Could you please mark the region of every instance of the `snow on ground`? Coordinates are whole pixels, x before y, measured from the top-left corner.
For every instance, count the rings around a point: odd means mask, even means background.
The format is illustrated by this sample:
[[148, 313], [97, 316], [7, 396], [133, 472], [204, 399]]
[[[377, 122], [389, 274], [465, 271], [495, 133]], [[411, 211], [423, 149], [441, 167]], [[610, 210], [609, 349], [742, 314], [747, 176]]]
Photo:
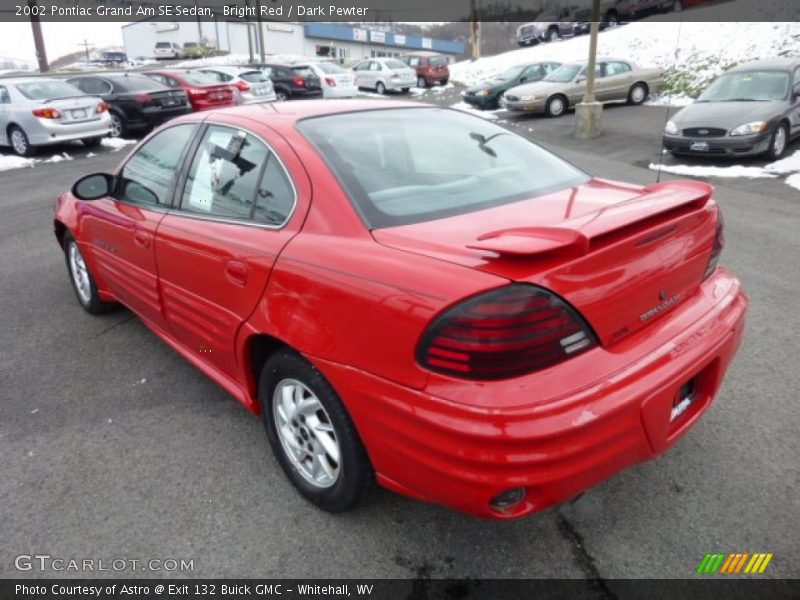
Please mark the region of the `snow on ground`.
[[[762, 58], [800, 54], [800, 22], [668, 22], [640, 21], [602, 32], [598, 38], [598, 55], [631, 59], [640, 66], [650, 66], [672, 71], [667, 77], [676, 92], [685, 91], [702, 87], [729, 67], [739, 63]], [[588, 57], [589, 35], [584, 35], [562, 41], [515, 50], [473, 62], [463, 61], [450, 66], [451, 80], [467, 85], [473, 85], [517, 64], [545, 60], [567, 61], [584, 60]], [[698, 12], [692, 10], [694, 19]]]
[[35, 159], [22, 157], [14, 155], [0, 155], [0, 171], [3, 171], [21, 168], [32, 167], [37, 162]]
[[[172, 68], [187, 68], [204, 67], [218, 65], [244, 65], [251, 62], [249, 55], [241, 54], [228, 54], [224, 55], [195, 59], [185, 60], [170, 66]], [[266, 62], [280, 64], [303, 63], [307, 63], [312, 60], [308, 56], [291, 54], [278, 54], [276, 55], [266, 55]], [[260, 62], [260, 57], [256, 54], [253, 59], [256, 62]]]
[[491, 111], [479, 110], [474, 108], [468, 104], [464, 102], [457, 102], [459, 103], [451, 104], [451, 108], [458, 110], [489, 120], [493, 120], [498, 118], [496, 113], [500, 111]]
[[656, 171], [660, 169], [664, 172], [680, 175], [702, 178], [712, 177], [723, 178], [777, 178], [784, 175], [790, 175], [783, 183], [800, 190], [800, 149], [793, 154], [780, 160], [766, 165], [762, 167], [735, 165], [725, 167], [694, 165], [660, 165], [656, 163], [650, 163], [649, 168]]
[[101, 145], [110, 148], [114, 151], [120, 150], [126, 146], [131, 145], [136, 143], [136, 140], [131, 139], [117, 138], [105, 138], [101, 141]]
[[66, 152], [62, 152], [61, 154], [54, 155], [50, 158], [42, 161], [48, 163], [56, 163], [66, 161], [70, 161], [74, 159]]
[[653, 95], [645, 102], [645, 105], [652, 106], [659, 106], [664, 107], [668, 106], [677, 107], [684, 107], [691, 104], [695, 101], [692, 97], [679, 93], [668, 93]]

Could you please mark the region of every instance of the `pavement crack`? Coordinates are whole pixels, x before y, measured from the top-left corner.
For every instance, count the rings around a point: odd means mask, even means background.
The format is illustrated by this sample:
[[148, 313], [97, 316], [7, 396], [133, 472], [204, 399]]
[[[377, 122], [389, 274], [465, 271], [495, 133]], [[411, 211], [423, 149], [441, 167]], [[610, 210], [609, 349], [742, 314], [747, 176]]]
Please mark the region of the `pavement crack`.
[[103, 335], [117, 327], [123, 325], [128, 322], [129, 322], [135, 318], [135, 315], [130, 315], [125, 318], [105, 328], [96, 334], [93, 338], [97, 338]]
[[600, 573], [595, 560], [587, 550], [583, 538], [571, 522], [560, 512], [556, 512], [557, 526], [559, 533], [570, 545], [577, 566], [583, 573], [590, 589], [597, 593], [597, 598], [605, 600], [617, 600], [617, 596], [608, 586], [605, 580]]

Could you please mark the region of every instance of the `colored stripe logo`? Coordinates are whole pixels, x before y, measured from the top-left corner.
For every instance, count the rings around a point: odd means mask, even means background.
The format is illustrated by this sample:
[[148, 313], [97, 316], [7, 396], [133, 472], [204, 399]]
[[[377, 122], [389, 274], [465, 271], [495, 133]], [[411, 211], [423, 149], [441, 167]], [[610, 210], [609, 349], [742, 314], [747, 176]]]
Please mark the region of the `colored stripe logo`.
[[773, 553], [707, 553], [695, 571], [700, 574], [759, 574], [764, 573], [773, 556]]

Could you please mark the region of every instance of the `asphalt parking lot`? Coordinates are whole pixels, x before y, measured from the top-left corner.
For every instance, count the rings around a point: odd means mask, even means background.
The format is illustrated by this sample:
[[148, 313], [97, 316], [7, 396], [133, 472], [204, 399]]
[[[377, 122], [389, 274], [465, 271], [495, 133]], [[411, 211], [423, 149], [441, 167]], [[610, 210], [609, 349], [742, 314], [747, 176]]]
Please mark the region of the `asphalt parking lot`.
[[[797, 233], [800, 228], [800, 193], [777, 181], [719, 181], [716, 197], [725, 212], [727, 244], [722, 263], [737, 272], [752, 299], [745, 341], [717, 399], [704, 419], [661, 459], [629, 469], [568, 504], [513, 523], [483, 521], [378, 490], [360, 511], [338, 516], [320, 512], [299, 498], [271, 456], [261, 422], [172, 351], [126, 310], [93, 318], [78, 307], [52, 232], [52, 200], [81, 174], [111, 169], [124, 155], [103, 149], [92, 156], [78, 146], [64, 148], [74, 159], [0, 173], [0, 345], [0, 453], [3, 457], [0, 577], [86, 575], [78, 573], [18, 572], [13, 557], [36, 553], [67, 558], [193, 559], [195, 570], [181, 575], [203, 577], [259, 577], [678, 578], [690, 577], [706, 552], [774, 552], [765, 578], [800, 577], [800, 409], [800, 343], [800, 268]], [[581, 144], [570, 137], [572, 115], [559, 120], [498, 115], [501, 124], [540, 141], [594, 175], [643, 183], [654, 182], [655, 172], [644, 168], [661, 151], [658, 144], [665, 108], [608, 108], [607, 134], [599, 140]], [[437, 95], [442, 103], [458, 101], [448, 93]]]

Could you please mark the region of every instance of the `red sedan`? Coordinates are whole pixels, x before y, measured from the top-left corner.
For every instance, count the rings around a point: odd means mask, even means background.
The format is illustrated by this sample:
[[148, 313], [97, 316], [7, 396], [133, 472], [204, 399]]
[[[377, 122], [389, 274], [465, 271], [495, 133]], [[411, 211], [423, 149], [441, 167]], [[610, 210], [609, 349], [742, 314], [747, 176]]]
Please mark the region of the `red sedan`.
[[159, 70], [157, 71], [145, 71], [143, 74], [169, 87], [185, 91], [194, 111], [201, 111], [235, 105], [235, 98], [233, 90], [229, 85], [221, 84], [211, 75], [195, 70]]
[[691, 181], [673, 181], [644, 187], [591, 177], [529, 141], [490, 122], [456, 111], [399, 102], [334, 100], [248, 106], [177, 118], [141, 142], [112, 174], [88, 175], [55, 202], [55, 229], [79, 303], [92, 315], [121, 302], [137, 314], [158, 336], [264, 420], [267, 436], [284, 471], [303, 496], [328, 511], [352, 509], [375, 482], [410, 496], [490, 518], [518, 517], [566, 500], [628, 466], [658, 456], [699, 420], [711, 403], [742, 338], [747, 300], [735, 276], [718, 265], [723, 243], [723, 221], [709, 185]]

